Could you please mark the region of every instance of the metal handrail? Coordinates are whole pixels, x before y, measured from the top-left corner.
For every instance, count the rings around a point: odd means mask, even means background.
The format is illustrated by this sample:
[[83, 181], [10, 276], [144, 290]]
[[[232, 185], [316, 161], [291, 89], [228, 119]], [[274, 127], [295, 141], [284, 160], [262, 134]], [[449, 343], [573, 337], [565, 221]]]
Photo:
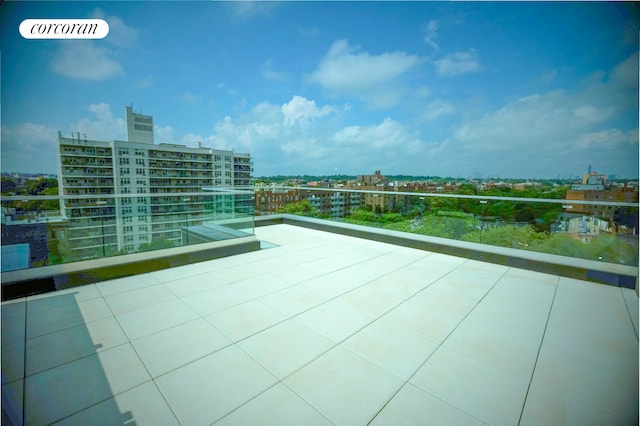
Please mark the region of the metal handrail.
[[288, 189], [314, 191], [337, 192], [362, 193], [386, 195], [400, 195], [424, 197], [469, 199], [486, 200], [526, 202], [548, 203], [569, 204], [593, 205], [606, 206], [631, 207], [640, 207], [639, 203], [618, 202], [598, 201], [583, 200], [561, 199], [530, 198], [520, 197], [489, 196], [475, 195], [451, 194], [415, 192], [391, 191], [364, 190], [337, 188], [321, 188], [309, 187], [287, 186], [270, 186], [263, 189]]
[[223, 188], [217, 189], [215, 191], [197, 192], [149, 193], [144, 193], [98, 194], [57, 195], [27, 195], [5, 196], [0, 196], [0, 201], [32, 201], [81, 199], [115, 199], [129, 197], [173, 197], [200, 196], [227, 195], [244, 194], [249, 195], [253, 195], [254, 191]]

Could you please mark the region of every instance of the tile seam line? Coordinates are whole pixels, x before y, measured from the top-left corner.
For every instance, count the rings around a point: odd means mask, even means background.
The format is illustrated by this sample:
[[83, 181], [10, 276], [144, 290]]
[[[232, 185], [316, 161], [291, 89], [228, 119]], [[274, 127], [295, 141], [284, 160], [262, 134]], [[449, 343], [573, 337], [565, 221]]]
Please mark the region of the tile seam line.
[[276, 382], [262, 391], [258, 393], [230, 411], [226, 413], [219, 418], [213, 421], [210, 425], [213, 426], [240, 409], [244, 406], [253, 401], [270, 390], [281, 384], [284, 386], [296, 396], [331, 424], [335, 424], [322, 412], [285, 383], [284, 379], [280, 379], [268, 370], [261, 364], [238, 346], [238, 348], [244, 352], [250, 358], [271, 375], [276, 378]]
[[[219, 287], [213, 289], [200, 291], [195, 292], [184, 296], [180, 296], [176, 294], [173, 290], [165, 285], [176, 280], [166, 282], [159, 283], [162, 285], [173, 294], [180, 298], [191, 296], [220, 288], [222, 288], [236, 284], [241, 283], [248, 280], [254, 279], [263, 275], [269, 274], [279, 271], [277, 270], [267, 272], [264, 274], [260, 274], [246, 278], [234, 281], [231, 281]], [[378, 255], [338, 269], [324, 273], [313, 278], [313, 279], [317, 279], [346, 269], [377, 258], [385, 255], [389, 253], [383, 253]], [[418, 261], [418, 260], [410, 263], [385, 274], [378, 278], [380, 278], [407, 266]], [[264, 296], [274, 293], [278, 291], [293, 287], [298, 285], [301, 283], [297, 283], [273, 292], [269, 293]], [[318, 259], [315, 259], [308, 262], [298, 264], [303, 265], [306, 263], [310, 263]], [[325, 259], [330, 257], [333, 255], [329, 255], [321, 258], [321, 259]], [[187, 278], [192, 278], [198, 275], [194, 275]], [[223, 268], [224, 269], [229, 269], [233, 267]], [[364, 284], [367, 284], [372, 281], [368, 281]], [[285, 280], [282, 280], [289, 284], [291, 284]], [[338, 253], [344, 252], [343, 250]], [[236, 265], [235, 267], [240, 265]], [[210, 272], [206, 272], [205, 274]]]
[[[160, 284], [163, 284], [154, 276], [153, 276], [151, 272], [146, 272], [146, 273], [127, 276], [111, 280], [107, 280], [97, 281], [91, 284], [95, 285], [100, 295], [100, 297], [104, 298], [124, 293], [130, 291], [141, 289]], [[105, 295], [100, 288], [98, 284], [110, 281], [122, 279], [129, 279], [134, 276], [138, 276], [140, 275], [148, 275], [156, 282], [133, 289], [127, 289], [113, 293]], [[51, 293], [55, 295], [55, 292]], [[81, 285], [77, 287], [82, 287]]]
[[[270, 326], [265, 329], [232, 343], [232, 344], [236, 346], [268, 372], [273, 375], [270, 371], [265, 368], [259, 361], [254, 358], [241, 347], [238, 343], [239, 343], [256, 335], [267, 330], [285, 322], [289, 320], [293, 320], [297, 323], [326, 338], [334, 344], [325, 351], [321, 353], [317, 356], [313, 358], [289, 374], [282, 379], [280, 379], [276, 376], [275, 376], [278, 380], [299, 397], [317, 411], [324, 417], [334, 424], [326, 415], [308, 401], [301, 395], [285, 383], [286, 379], [310, 364], [329, 352], [337, 347], [341, 347], [346, 350], [350, 352], [356, 356], [370, 363], [396, 377], [395, 373], [390, 372], [381, 366], [365, 358], [346, 347], [342, 345], [344, 342], [356, 334], [368, 327], [375, 322], [379, 320], [385, 315], [404, 303], [414, 296], [453, 271], [457, 268], [453, 268], [437, 280], [431, 283], [426, 287], [414, 293], [406, 299], [402, 301], [385, 312], [376, 318], [366, 324], [348, 336], [338, 342], [336, 342], [319, 332], [310, 327], [295, 320], [295, 316], [296, 317], [315, 308], [316, 307], [334, 300], [344, 295], [356, 290], [361, 287], [367, 284], [380, 278], [390, 274], [401, 268], [398, 268], [379, 277], [369, 281], [355, 288], [325, 301], [319, 305], [310, 308], [284, 320]], [[388, 403], [402, 388], [405, 385], [401, 386], [372, 418], [368, 423], [370, 423]], [[420, 336], [403, 328], [402, 329], [424, 339], [424, 336]], [[404, 267], [421, 260], [419, 259], [413, 262], [412, 262], [407, 265], [403, 266]], [[405, 384], [408, 383], [409, 378], [405, 382]], [[477, 417], [470, 415], [472, 414], [466, 413], [475, 418]], [[414, 372], [411, 377], [416, 373]], [[398, 377], [399, 379], [403, 380], [403, 379]], [[274, 384], [272, 387], [276, 385]], [[465, 262], [461, 263], [464, 264]]]
[[[86, 324], [90, 324], [95, 322], [102, 321], [109, 318], [109, 316], [105, 316], [103, 317], [94, 319], [90, 321], [84, 321], [80, 323], [75, 324], [61, 328], [46, 332], [42, 334], [35, 335], [28, 338], [25, 336], [24, 342], [26, 347], [26, 342], [43, 337], [48, 336], [52, 334], [69, 330], [73, 328], [78, 327], [85, 326]], [[115, 315], [112, 316], [115, 318]]]
[[[300, 262], [295, 265], [304, 265], [305, 263], [309, 263], [315, 261], [319, 259], [325, 259], [334, 255], [358, 248], [359, 247], [349, 247], [319, 258], [315, 258], [306, 262]], [[316, 245], [310, 247], [302, 248], [301, 252], [318, 249], [323, 247], [327, 245], [327, 244], [323, 242]], [[265, 258], [260, 260], [260, 261], [264, 260], [268, 260], [272, 258], [277, 257], [282, 254], [277, 253]], [[278, 248], [286, 248], [286, 244], [278, 244]], [[229, 269], [236, 266], [230, 266], [221, 269]], [[210, 261], [214, 261], [218, 259], [213, 259]]]
[[[503, 273], [497, 278], [491, 287], [476, 303], [449, 333], [436, 347], [431, 353], [416, 369], [405, 381], [405, 384], [400, 387], [382, 406], [371, 419], [367, 424], [370, 424], [382, 411], [411, 380], [416, 374], [444, 344], [453, 333], [485, 298], [498, 283], [511, 269], [511, 267], [507, 267]], [[425, 288], [428, 288], [450, 274], [461, 266], [466, 264], [472, 260], [468, 259], [452, 269], [430, 284]], [[467, 414], [474, 418], [478, 418], [447, 401], [415, 385], [419, 389], [433, 396]], [[408, 301], [423, 290], [423, 289], [413, 294], [399, 305]], [[486, 423], [483, 419], [477, 419], [485, 423]]]
[[[340, 268], [335, 270], [324, 273], [313, 278], [313, 279], [317, 279], [337, 272], [342, 271], [348, 268], [359, 265], [365, 262], [373, 260], [393, 252], [402, 247], [398, 247], [391, 250], [360, 261]], [[377, 279], [384, 277], [396, 271], [407, 267], [423, 259], [417, 259], [382, 275], [376, 278]], [[251, 279], [253, 279], [260, 275], [255, 276], [247, 278], [236, 281], [232, 281], [218, 288], [221, 288], [235, 284]], [[209, 290], [205, 290], [203, 291], [199, 291], [186, 296], [191, 296], [197, 294], [202, 293], [206, 291], [211, 291]], [[319, 258], [322, 259], [326, 259], [336, 254], [334, 252], [333, 254]], [[300, 263], [300, 265], [304, 265], [306, 263], [310, 263], [319, 259], [313, 259], [308, 262]], [[165, 282], [160, 283], [171, 292], [175, 294], [170, 288], [166, 287]], [[291, 287], [300, 285], [302, 283], [298, 283], [282, 289], [281, 290], [288, 288], [292, 288]], [[342, 293], [341, 296], [360, 287], [359, 286], [345, 293]], [[353, 249], [351, 248], [349, 249], [342, 250], [337, 253], [342, 253], [346, 251]], [[435, 252], [426, 252], [429, 254], [424, 257], [427, 257]], [[361, 285], [367, 284], [375, 280], [371, 280]], [[332, 300], [341, 295], [331, 298], [326, 301]], [[267, 295], [275, 293], [276, 291], [272, 292], [267, 294]], [[182, 298], [185, 296], [178, 296], [176, 293], [177, 297]], [[224, 269], [229, 269], [233, 267], [223, 268]], [[196, 275], [190, 276], [191, 277], [198, 276]], [[268, 274], [273, 272], [267, 272]], [[463, 262], [463, 264], [467, 262]], [[156, 280], [158, 279], [154, 277]], [[443, 277], [437, 278], [439, 279]], [[258, 298], [254, 298], [253, 300]], [[307, 250], [309, 249], [304, 249]], [[177, 280], [172, 280], [175, 281]], [[264, 296], [259, 296], [262, 297]]]
[[22, 378], [22, 416], [22, 420], [21, 424], [24, 426], [26, 423], [26, 377], [27, 355], [27, 348], [26, 344], [27, 340], [27, 335], [28, 307], [28, 298], [25, 297], [24, 308], [25, 309], [24, 316], [24, 327], [23, 342], [23, 355]]
[[[99, 401], [95, 402], [88, 406], [79, 410], [64, 416], [64, 417], [54, 420], [52, 424], [56, 424], [67, 419], [92, 408], [98, 405], [115, 398], [115, 397], [145, 385], [151, 383], [159, 390], [153, 379], [151, 379], [124, 390], [117, 394], [112, 394], [108, 397]], [[173, 415], [175, 416], [175, 414], [171, 408], [167, 402], [167, 404]], [[160, 392], [160, 393], [164, 400], [164, 395]], [[176, 420], [180, 423], [178, 419], [176, 416]]]
[[[395, 326], [415, 336], [432, 341], [438, 345], [432, 354], [440, 348], [444, 343], [444, 342], [453, 332], [481, 302], [485, 297], [504, 276], [511, 268], [507, 266], [507, 268], [487, 291], [480, 299], [478, 299], [472, 308], [460, 321], [448, 335], [440, 342], [434, 339], [423, 336], [400, 325], [392, 324]], [[378, 317], [378, 320], [384, 320], [383, 316], [402, 305], [408, 302], [419, 293], [429, 288], [455, 271], [459, 267], [464, 265], [468, 262], [465, 261], [436, 279], [423, 288], [413, 293], [408, 297], [404, 299], [399, 303]], [[430, 355], [416, 370], [407, 380], [407, 383], [430, 357]], [[422, 307], [424, 307], [416, 302], [411, 302]]]
[[[175, 298], [177, 299], [147, 306], [133, 311], [129, 311], [125, 313], [117, 315], [114, 315], [114, 317], [129, 342], [133, 345], [133, 341], [136, 341], [183, 325], [198, 319], [202, 319], [208, 322], [206, 319], [180, 298]], [[153, 332], [135, 338], [131, 338], [124, 328], [118, 317], [136, 312], [150, 308], [153, 308], [165, 303], [171, 303], [177, 301], [181, 303], [181, 304], [195, 315], [195, 317], [191, 319], [185, 320], [180, 320], [180, 322]]]
[[623, 302], [628, 315], [629, 315], [629, 320], [636, 336], [636, 339], [638, 339], [638, 331], [635, 324], [634, 324], [632, 315], [629, 309], [629, 305], [627, 301], [627, 299], [624, 294], [624, 291], [622, 287], [619, 287]]
[[[28, 302], [35, 303], [40, 300], [45, 300], [49, 298], [59, 296], [59, 297], [64, 296], [77, 294], [78, 290], [71, 292], [63, 294], [59, 293], [58, 290], [46, 293], [41, 293], [39, 298], [31, 299], [32, 296], [25, 296], [25, 305], [28, 310]], [[97, 298], [103, 297], [96, 285], [96, 289], [98, 291], [98, 295], [94, 297], [90, 297], [86, 299], [78, 300], [76, 299], [72, 302], [62, 304], [58, 306], [48, 307], [43, 308], [32, 311], [33, 314], [38, 313], [60, 308], [67, 306], [71, 304], [78, 304], [79, 302], [83, 302], [93, 300]], [[97, 283], [92, 283], [90, 284], [86, 284], [86, 286], [95, 285]], [[42, 295], [47, 295], [46, 297], [42, 297]], [[64, 289], [60, 291], [67, 290]]]
[[367, 426], [369, 426], [384, 409], [397, 395], [401, 390], [408, 386], [412, 386], [418, 390], [418, 391], [423, 392], [447, 405], [460, 412], [465, 414], [474, 419], [484, 424], [488, 425], [490, 424], [472, 414], [462, 409], [443, 399], [437, 395], [423, 389], [412, 383], [407, 380], [394, 394], [372, 418], [367, 422]]
[[[25, 367], [25, 379], [33, 377], [38, 375], [67, 365], [87, 358], [95, 355], [96, 357], [100, 353], [114, 349], [122, 346], [127, 344], [131, 344], [130, 340], [126, 341], [110, 347], [98, 352], [93, 352], [64, 362], [35, 372], [31, 374], [27, 375], [26, 372], [26, 364]], [[128, 336], [124, 335], [126, 336], [128, 340]], [[25, 350], [26, 353], [26, 347]]]
[[522, 419], [527, 402], [529, 393], [531, 389], [531, 385], [534, 377], [541, 350], [543, 345], [550, 320], [551, 315], [557, 294], [558, 289], [560, 285], [560, 278], [558, 275], [557, 278], [556, 283], [552, 300], [542, 336], [536, 355], [533, 367], [522, 404], [522, 406], [518, 420], [518, 425], [521, 425]]
[[[511, 267], [507, 267], [503, 273], [495, 281], [491, 287], [476, 303], [458, 323], [437, 346], [433, 351], [416, 369], [406, 380], [405, 384], [410, 383], [410, 382], [416, 374], [443, 345], [446, 341], [455, 331], [459, 326], [475, 309], [495, 287], [500, 280], [506, 275], [508, 271], [512, 269]], [[404, 386], [402, 386], [380, 409], [369, 422], [370, 423], [377, 417]], [[478, 418], [447, 401], [415, 385], [413, 385], [424, 391], [435, 396], [439, 399], [467, 414], [474, 418]], [[457, 267], [442, 276], [427, 287], [427, 288], [445, 277], [454, 271]], [[467, 261], [461, 263], [459, 266], [464, 265], [472, 259], [468, 259]], [[485, 423], [486, 423], [483, 419], [478, 419]], [[409, 298], [415, 296], [418, 292], [413, 295]]]
[[[140, 307], [136, 307], [132, 309], [128, 309], [121, 312], [115, 313], [111, 305], [108, 300], [104, 298], [105, 303], [114, 317], [125, 315], [142, 310], [156, 306], [172, 302], [178, 300], [182, 301], [180, 297], [174, 294], [171, 290], [167, 288], [162, 284], [156, 284], [156, 286], [159, 286], [168, 291], [172, 297], [166, 300], [156, 301], [147, 305], [144, 305]], [[127, 300], [131, 300], [130, 296]]]
[[[261, 331], [241, 339], [234, 343], [239, 342], [251, 337], [256, 334], [265, 331], [282, 323], [289, 319], [293, 319], [298, 316], [326, 303], [333, 301], [366, 285], [381, 278], [385, 277], [395, 272], [421, 260], [419, 259], [377, 277], [367, 281], [360, 285], [326, 300], [319, 304], [311, 307], [292, 316], [282, 321], [280, 321], [272, 325]], [[259, 299], [276, 293], [280, 291], [300, 286], [302, 283], [292, 284], [279, 290], [275, 290], [269, 293], [235, 304], [224, 309], [203, 315], [197, 312], [201, 317], [210, 323], [205, 317], [243, 304], [252, 301], [258, 301], [266, 306], [279, 312], [277, 309], [273, 308]], [[347, 266], [331, 272], [312, 278], [314, 280], [330, 274], [373, 259], [373, 258], [362, 261], [356, 264]], [[383, 314], [383, 315], [389, 312], [408, 300], [407, 298]], [[451, 272], [451, 270], [437, 280], [429, 284], [426, 288]], [[411, 298], [424, 289], [412, 294], [409, 298]], [[375, 257], [383, 256], [384, 254]], [[350, 334], [347, 338], [352, 336]], [[358, 333], [362, 328], [357, 331]], [[308, 290], [314, 293], [312, 290]]]
[[[111, 313], [118, 326], [127, 340], [127, 341], [121, 344], [108, 349], [107, 350], [126, 345], [127, 344], [131, 347], [140, 362], [147, 373], [149, 378], [149, 380], [125, 390], [117, 394], [112, 393], [110, 398], [100, 401], [100, 403], [108, 400], [109, 399], [114, 398], [118, 395], [142, 385], [151, 381], [156, 388], [159, 392], [163, 399], [167, 404], [171, 412], [178, 422], [181, 423], [177, 415], [167, 400], [164, 394], [156, 383], [154, 378], [148, 367], [141, 357], [136, 348], [131, 337], [128, 335], [118, 317], [113, 311], [111, 307], [107, 302], [104, 295], [103, 297], [101, 292], [100, 294], [105, 304]], [[189, 309], [192, 311], [194, 310], [179, 298], [176, 298]], [[98, 404], [94, 404], [88, 407], [80, 411], [83, 411]], [[176, 327], [185, 323], [181, 323], [173, 327]], [[161, 282], [160, 285], [165, 286]], [[198, 315], [198, 312], [193, 311]], [[157, 280], [154, 276], [153, 278]], [[97, 357], [97, 352], [95, 354]], [[87, 356], [94, 355], [91, 354]], [[146, 335], [148, 336], [152, 334]]]

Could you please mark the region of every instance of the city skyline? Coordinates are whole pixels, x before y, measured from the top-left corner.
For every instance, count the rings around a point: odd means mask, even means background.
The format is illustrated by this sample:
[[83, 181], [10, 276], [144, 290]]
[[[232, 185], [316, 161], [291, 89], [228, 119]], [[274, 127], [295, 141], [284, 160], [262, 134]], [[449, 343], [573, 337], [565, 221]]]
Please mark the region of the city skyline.
[[[464, 177], [497, 175], [506, 178], [554, 178], [559, 175], [581, 175], [588, 167], [621, 178], [638, 178], [638, 8], [632, 3], [535, 3], [239, 2], [145, 2], [139, 3], [49, 2], [8, 4], [1, 7], [0, 47], [2, 52], [2, 171], [55, 173], [58, 129], [66, 136], [75, 131], [97, 140], [126, 140], [125, 105], [154, 116], [156, 143], [168, 143], [249, 152], [254, 160], [254, 176], [360, 174], [382, 169], [388, 174]], [[104, 40], [25, 40], [16, 30], [22, 20], [34, 18], [102, 18], [109, 23], [110, 33]]]

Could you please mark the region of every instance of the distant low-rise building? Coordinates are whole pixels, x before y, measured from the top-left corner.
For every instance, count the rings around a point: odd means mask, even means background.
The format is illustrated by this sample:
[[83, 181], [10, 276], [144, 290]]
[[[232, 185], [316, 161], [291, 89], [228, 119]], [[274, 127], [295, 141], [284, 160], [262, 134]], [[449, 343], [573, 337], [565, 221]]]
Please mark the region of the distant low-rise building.
[[274, 213], [277, 213], [289, 204], [295, 203], [301, 201], [300, 190], [294, 189], [277, 189], [273, 187], [261, 187], [256, 188], [255, 197], [255, 211], [256, 215], [262, 215]]
[[360, 184], [368, 186], [375, 185], [383, 185], [387, 183], [387, 177], [381, 174], [380, 170], [376, 170], [373, 175], [358, 175], [356, 179], [356, 183], [360, 183]]
[[588, 205], [577, 203], [571, 203], [572, 200], [589, 201], [618, 202], [622, 202], [633, 203], [638, 202], [638, 191], [633, 187], [625, 184], [621, 187], [616, 185], [608, 185], [606, 175], [598, 175], [595, 171], [584, 175], [580, 183], [572, 185], [571, 189], [567, 190], [566, 199], [568, 200], [567, 207], [573, 213], [583, 213], [587, 215], [593, 215], [602, 217], [612, 221], [617, 209], [615, 206]]

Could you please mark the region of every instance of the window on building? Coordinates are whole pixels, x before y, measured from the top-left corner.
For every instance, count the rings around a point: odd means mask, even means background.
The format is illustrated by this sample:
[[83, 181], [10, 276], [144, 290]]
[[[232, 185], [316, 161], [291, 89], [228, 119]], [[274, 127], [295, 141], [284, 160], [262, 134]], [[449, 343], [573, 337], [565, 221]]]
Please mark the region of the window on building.
[[135, 130], [150, 131], [154, 130], [153, 129], [153, 127], [149, 125], [138, 124], [134, 124], [134, 126]]

